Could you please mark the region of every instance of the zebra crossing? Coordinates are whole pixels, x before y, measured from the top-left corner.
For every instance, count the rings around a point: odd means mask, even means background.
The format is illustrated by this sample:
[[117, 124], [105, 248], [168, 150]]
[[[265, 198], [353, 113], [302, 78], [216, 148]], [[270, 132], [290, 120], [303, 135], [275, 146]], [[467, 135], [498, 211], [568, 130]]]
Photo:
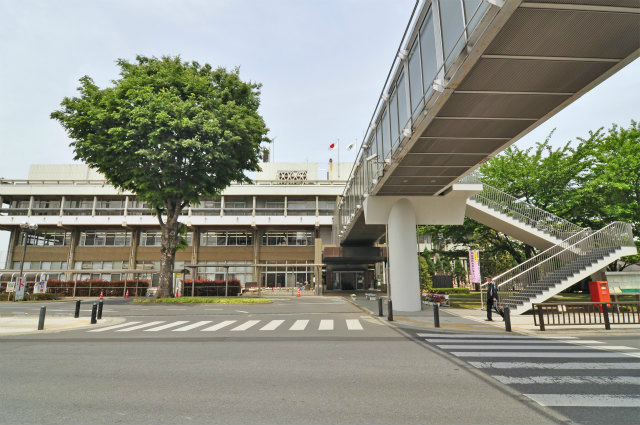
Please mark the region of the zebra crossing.
[[364, 327], [359, 319], [346, 319], [342, 320], [324, 319], [313, 322], [308, 319], [286, 320], [282, 319], [266, 320], [240, 320], [234, 319], [221, 321], [205, 320], [193, 322], [182, 320], [168, 322], [161, 320], [156, 320], [147, 322], [137, 321], [129, 321], [119, 324], [85, 331], [93, 333], [112, 332], [116, 333], [137, 331], [144, 332], [158, 332], [162, 331], [173, 332], [186, 332], [190, 331], [205, 332], [227, 331], [232, 332], [241, 332], [249, 330], [256, 330], [260, 332], [266, 332], [280, 330], [296, 332], [297, 331], [323, 331], [323, 332], [340, 330], [353, 331], [363, 331]]
[[419, 338], [483, 371], [501, 383], [508, 385], [540, 405], [558, 408], [617, 408], [622, 407], [639, 408], [633, 414], [640, 416], [640, 349], [618, 345], [612, 345], [596, 340], [581, 340], [573, 336], [559, 337], [511, 336], [495, 334], [462, 334], [416, 333]]

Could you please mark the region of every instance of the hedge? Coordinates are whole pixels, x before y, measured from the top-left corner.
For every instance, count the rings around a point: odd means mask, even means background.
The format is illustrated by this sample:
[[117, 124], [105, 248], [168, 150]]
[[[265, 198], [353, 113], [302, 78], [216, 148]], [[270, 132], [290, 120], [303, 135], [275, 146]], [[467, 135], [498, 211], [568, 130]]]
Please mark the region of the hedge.
[[469, 294], [471, 289], [463, 287], [459, 287], [457, 288], [432, 288], [427, 291], [423, 291], [426, 292], [436, 294]]
[[59, 294], [65, 296], [73, 296], [74, 286], [76, 287], [75, 294], [76, 297], [85, 296], [99, 296], [101, 291], [103, 291], [103, 296], [125, 296], [125, 285], [129, 292], [129, 296], [145, 296], [150, 281], [144, 280], [129, 280], [109, 281], [94, 279], [73, 281], [75, 280], [70, 280], [63, 281], [57, 280], [49, 280], [47, 283], [47, 293]]
[[224, 280], [219, 280], [197, 279], [195, 281], [193, 294], [191, 293], [192, 283], [192, 279], [185, 279], [183, 286], [183, 296], [225, 296], [225, 290], [227, 290], [228, 296], [236, 296], [241, 293], [241, 282], [236, 279], [229, 279], [227, 285]]

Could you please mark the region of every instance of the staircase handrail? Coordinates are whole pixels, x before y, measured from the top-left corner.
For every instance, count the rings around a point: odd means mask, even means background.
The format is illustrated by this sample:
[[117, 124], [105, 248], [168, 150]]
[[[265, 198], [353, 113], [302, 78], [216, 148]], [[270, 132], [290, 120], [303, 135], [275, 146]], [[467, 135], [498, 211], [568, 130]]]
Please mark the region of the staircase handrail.
[[483, 184], [483, 191], [469, 198], [487, 206], [492, 204], [508, 208], [509, 212], [516, 220], [520, 221], [558, 238], [564, 240], [573, 235], [583, 230], [580, 226], [533, 205], [523, 201], [511, 195], [481, 181], [477, 174], [474, 173], [462, 178], [458, 183], [465, 184]]
[[[514, 276], [508, 278], [502, 283], [497, 285], [499, 286], [505, 283], [509, 280], [518, 276], [522, 273], [529, 269], [529, 265], [532, 263], [539, 264], [545, 261], [537, 261], [541, 258], [547, 256], [551, 258], [559, 253], [576, 245], [582, 240], [592, 234], [592, 230], [590, 228], [586, 228], [571, 236], [560, 243], [549, 248], [532, 257], [512, 268], [502, 273], [497, 276], [493, 277], [493, 281], [496, 282], [500, 280], [505, 279], [504, 276], [512, 274], [518, 269], [523, 270]], [[552, 254], [551, 251], [558, 251]]]
[[[620, 222], [615, 222], [597, 231], [591, 233], [558, 252], [526, 269], [514, 276], [509, 278], [503, 282], [498, 284], [499, 291], [511, 293], [524, 289], [529, 283], [534, 283], [550, 272], [560, 269], [583, 255], [599, 248], [603, 249], [614, 248], [625, 246], [634, 246], [632, 228], [630, 223]], [[548, 255], [548, 250], [531, 259], [540, 258], [543, 254]], [[525, 277], [519, 280], [524, 281], [524, 287], [516, 278]], [[505, 290], [500, 288], [509, 284]], [[529, 277], [528, 275], [533, 275], [535, 271], [535, 276]], [[507, 271], [501, 275], [504, 275], [510, 271]]]

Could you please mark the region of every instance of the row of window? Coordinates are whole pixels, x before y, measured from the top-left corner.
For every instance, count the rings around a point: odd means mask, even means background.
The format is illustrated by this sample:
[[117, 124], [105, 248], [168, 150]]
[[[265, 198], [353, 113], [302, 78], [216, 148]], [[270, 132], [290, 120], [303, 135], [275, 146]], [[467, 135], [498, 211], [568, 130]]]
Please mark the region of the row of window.
[[[252, 215], [254, 203], [253, 196], [244, 197], [224, 196], [224, 215]], [[294, 215], [316, 215], [316, 196], [311, 197], [287, 197], [286, 206], [287, 214]], [[264, 197], [256, 196], [256, 215], [285, 215], [285, 197]], [[89, 196], [84, 198], [71, 198], [64, 201], [63, 210], [69, 215], [91, 215], [94, 208], [94, 198]], [[119, 215], [124, 213], [125, 205], [125, 199], [121, 197], [115, 198], [99, 198], [95, 202], [95, 211], [97, 215]], [[32, 215], [59, 215], [61, 206], [61, 199], [46, 199], [34, 198], [32, 206]], [[205, 199], [199, 204], [191, 207], [192, 215], [219, 215], [223, 204], [221, 199]], [[127, 205], [128, 215], [147, 215], [152, 214], [145, 202], [131, 197]], [[318, 197], [318, 215], [332, 215], [335, 205], [335, 197]], [[9, 213], [17, 215], [25, 215], [29, 207], [29, 199], [15, 199], [8, 203], [11, 210], [17, 210]]]
[[[200, 246], [253, 246], [253, 232], [218, 231], [208, 231], [200, 233]], [[132, 232], [123, 231], [86, 231], [80, 233], [79, 246], [131, 246]], [[281, 245], [292, 246], [313, 246], [314, 233], [310, 231], [290, 231], [288, 232], [265, 232], [262, 237], [262, 245], [269, 246], [277, 246]], [[57, 231], [40, 232], [36, 235], [28, 235], [28, 245], [45, 246], [67, 246], [71, 244], [71, 232]], [[161, 231], [147, 231], [140, 234], [140, 246], [161, 246]], [[193, 232], [188, 232], [185, 236], [189, 246], [192, 245]], [[21, 246], [24, 239], [21, 236], [20, 242]]]

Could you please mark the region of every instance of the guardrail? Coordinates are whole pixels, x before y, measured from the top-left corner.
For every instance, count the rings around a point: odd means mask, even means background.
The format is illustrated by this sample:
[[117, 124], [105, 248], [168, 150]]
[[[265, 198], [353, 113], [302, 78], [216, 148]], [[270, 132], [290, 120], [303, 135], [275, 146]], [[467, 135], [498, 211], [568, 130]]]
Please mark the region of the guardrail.
[[610, 330], [612, 324], [620, 325], [623, 324], [640, 324], [640, 302], [570, 302], [566, 303], [532, 303], [533, 310], [534, 324], [544, 331], [546, 326], [577, 325], [604, 325], [605, 329]]

